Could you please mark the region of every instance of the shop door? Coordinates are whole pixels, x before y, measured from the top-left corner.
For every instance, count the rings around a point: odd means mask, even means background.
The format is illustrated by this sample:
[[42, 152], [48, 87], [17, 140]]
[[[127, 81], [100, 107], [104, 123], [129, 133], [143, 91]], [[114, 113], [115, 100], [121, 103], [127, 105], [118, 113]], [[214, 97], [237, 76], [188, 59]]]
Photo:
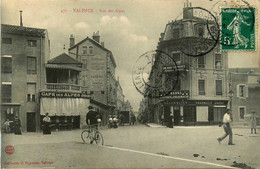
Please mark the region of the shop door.
[[36, 130], [36, 117], [35, 112], [30, 112], [32, 113], [27, 113], [27, 132], [35, 132]]

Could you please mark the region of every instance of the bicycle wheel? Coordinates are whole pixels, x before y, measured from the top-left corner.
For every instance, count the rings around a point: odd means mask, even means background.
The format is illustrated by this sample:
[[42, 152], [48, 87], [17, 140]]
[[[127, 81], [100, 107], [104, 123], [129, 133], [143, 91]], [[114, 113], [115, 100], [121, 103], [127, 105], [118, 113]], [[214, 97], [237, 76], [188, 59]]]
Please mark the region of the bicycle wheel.
[[83, 132], [82, 130], [81, 137], [84, 143], [85, 142], [86, 143], [88, 141], [89, 137], [89, 131], [88, 130], [84, 130]]
[[95, 139], [96, 144], [103, 145], [104, 144], [104, 140], [102, 134], [98, 131], [96, 131], [94, 137], [94, 141]]

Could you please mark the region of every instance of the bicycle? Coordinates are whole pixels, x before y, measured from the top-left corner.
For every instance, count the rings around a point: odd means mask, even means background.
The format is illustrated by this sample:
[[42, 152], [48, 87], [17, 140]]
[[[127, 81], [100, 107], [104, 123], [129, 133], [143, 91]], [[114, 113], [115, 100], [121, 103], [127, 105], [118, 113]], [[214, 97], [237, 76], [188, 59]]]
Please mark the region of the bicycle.
[[[90, 140], [91, 145], [94, 140], [95, 142], [95, 143], [99, 145], [103, 145], [104, 144], [104, 140], [102, 135], [99, 131], [98, 128], [98, 124], [93, 124], [95, 125], [88, 125], [88, 129], [82, 131], [81, 136], [81, 137], [83, 141], [84, 142], [86, 143], [89, 138]], [[91, 136], [92, 138], [91, 133], [94, 132], [94, 136], [92, 139]], [[90, 129], [92, 128], [93, 130]]]

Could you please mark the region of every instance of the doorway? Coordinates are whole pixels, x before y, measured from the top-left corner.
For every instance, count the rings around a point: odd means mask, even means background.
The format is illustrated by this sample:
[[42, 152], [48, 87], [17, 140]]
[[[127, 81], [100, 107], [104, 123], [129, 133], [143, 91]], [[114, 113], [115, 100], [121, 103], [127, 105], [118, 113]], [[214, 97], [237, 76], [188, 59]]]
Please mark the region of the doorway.
[[27, 132], [36, 132], [36, 113], [34, 112], [29, 112], [31, 113], [27, 113]]

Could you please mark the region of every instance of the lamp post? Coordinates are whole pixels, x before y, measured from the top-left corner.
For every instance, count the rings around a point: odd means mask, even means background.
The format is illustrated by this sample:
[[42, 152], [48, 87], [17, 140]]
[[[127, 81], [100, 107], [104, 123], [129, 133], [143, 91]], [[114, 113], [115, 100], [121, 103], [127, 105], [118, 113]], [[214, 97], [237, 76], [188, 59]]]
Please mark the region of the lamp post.
[[232, 117], [232, 100], [234, 93], [232, 90], [233, 89], [230, 89], [229, 94], [230, 99], [229, 97], [230, 104], [229, 104], [231, 112], [230, 115], [231, 113], [231, 119]]

